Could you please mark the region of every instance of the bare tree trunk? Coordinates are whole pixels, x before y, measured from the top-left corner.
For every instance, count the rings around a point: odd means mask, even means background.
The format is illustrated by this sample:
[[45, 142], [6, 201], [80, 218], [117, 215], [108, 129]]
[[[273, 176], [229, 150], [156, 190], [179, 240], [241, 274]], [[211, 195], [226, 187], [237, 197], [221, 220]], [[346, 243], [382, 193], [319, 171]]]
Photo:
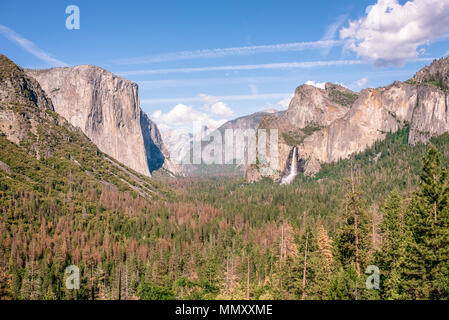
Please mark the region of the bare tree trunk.
[[250, 300], [250, 261], [249, 256], [248, 254], [247, 261], [248, 259], [247, 276], [247, 282], [246, 299], [249, 300]]
[[226, 263], [226, 294], [229, 295], [229, 286], [230, 288], [229, 283], [229, 258], [227, 258]]
[[91, 278], [90, 276], [91, 284], [91, 300], [95, 300], [94, 293], [93, 278], [93, 262], [91, 262]]
[[125, 269], [125, 300], [128, 300], [128, 266], [126, 262]]
[[[361, 274], [359, 260], [359, 246], [358, 229], [357, 212], [354, 211], [354, 225], [355, 245], [355, 253], [356, 265], [356, 269], [358, 276], [359, 278]], [[352, 160], [351, 162], [351, 178], [352, 194], [353, 198], [355, 195], [354, 176], [353, 171]]]
[[309, 234], [307, 232], [306, 240], [304, 258], [303, 276], [302, 285], [302, 295], [301, 300], [305, 300], [306, 294], [305, 295], [306, 281], [307, 262], [308, 244], [308, 238]]
[[31, 263], [31, 273], [30, 290], [30, 300], [33, 300], [34, 298], [34, 254]]
[[281, 230], [281, 240], [280, 257], [279, 267], [280, 269], [280, 288], [284, 287], [283, 286], [282, 265], [283, 261], [284, 243], [284, 226], [282, 223]]
[[435, 224], [437, 224], [437, 204], [435, 200], [434, 202], [434, 216]]
[[118, 300], [121, 300], [121, 266], [119, 269], [119, 278], [118, 282], [119, 280], [118, 289]]
[[354, 216], [355, 230], [355, 252], [356, 264], [356, 268], [358, 276], [359, 278], [361, 275], [359, 259], [359, 247], [358, 228], [357, 214], [355, 212]]
[[280, 254], [281, 270], [282, 268], [283, 257], [284, 251], [284, 226], [282, 223], [281, 230], [281, 243]]

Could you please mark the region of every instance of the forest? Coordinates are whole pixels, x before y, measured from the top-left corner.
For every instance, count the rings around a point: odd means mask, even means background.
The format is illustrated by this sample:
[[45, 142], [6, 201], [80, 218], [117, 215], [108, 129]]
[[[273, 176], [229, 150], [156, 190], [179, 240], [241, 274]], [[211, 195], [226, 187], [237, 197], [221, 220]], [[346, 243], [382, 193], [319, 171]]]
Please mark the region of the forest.
[[[0, 299], [86, 299], [93, 300], [116, 299], [336, 299], [341, 300], [378, 299], [445, 299], [449, 297], [449, 195], [447, 169], [449, 161], [449, 133], [433, 138], [428, 145], [409, 146], [407, 127], [389, 136], [364, 152], [332, 164], [326, 164], [316, 177], [299, 175], [291, 185], [282, 186], [268, 179], [250, 185], [240, 176], [175, 178], [159, 173], [148, 183], [158, 194], [150, 198], [133, 189], [112, 187], [104, 180], [115, 179], [124, 185], [125, 177], [117, 179], [119, 173], [114, 166], [105, 164], [101, 172], [73, 162], [69, 154], [78, 156], [79, 150], [69, 150], [71, 143], [59, 143], [53, 156], [38, 160], [20, 147], [0, 137]], [[81, 275], [80, 289], [66, 289], [66, 266], [79, 266]], [[374, 266], [379, 269], [380, 281], [378, 288], [366, 288], [367, 266]], [[96, 159], [99, 151], [83, 149], [85, 159]], [[99, 175], [104, 183], [93, 180], [92, 175]]]

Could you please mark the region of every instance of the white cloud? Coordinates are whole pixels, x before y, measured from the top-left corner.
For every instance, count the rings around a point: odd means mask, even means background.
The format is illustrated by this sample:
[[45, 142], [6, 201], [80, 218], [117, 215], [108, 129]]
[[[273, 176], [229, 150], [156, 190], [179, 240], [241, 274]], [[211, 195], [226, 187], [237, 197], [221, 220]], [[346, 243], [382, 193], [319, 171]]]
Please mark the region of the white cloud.
[[63, 66], [69, 66], [66, 63], [52, 57], [51, 55], [39, 48], [32, 42], [24, 38], [18, 34], [13, 30], [5, 26], [0, 24], [0, 34], [1, 34], [10, 40], [16, 43], [20, 46], [25, 50], [37, 58], [44, 61], [50, 65], [50, 66], [54, 66], [58, 67]]
[[321, 82], [321, 83], [313, 81], [309, 81], [311, 80], [305, 82], [305, 84], [309, 85], [314, 86], [321, 89], [325, 89], [325, 86], [326, 82]]
[[406, 61], [416, 59], [419, 55], [418, 50], [420, 46], [427, 44], [432, 40], [440, 37], [449, 31], [449, 1], [435, 0], [417, 0], [409, 1], [402, 5], [396, 0], [378, 0], [377, 4], [367, 7], [366, 16], [355, 21], [350, 21], [348, 27], [340, 29], [340, 38], [347, 41], [345, 47], [353, 51], [359, 56], [373, 63], [377, 66], [402, 66]]
[[157, 55], [114, 60], [113, 62], [119, 65], [134, 65], [172, 61], [186, 60], [193, 59], [216, 58], [230, 56], [234, 56], [251, 55], [261, 53], [279, 52], [300, 51], [308, 49], [325, 48], [341, 44], [341, 40], [322, 39], [324, 40], [305, 42], [298, 42], [281, 44], [269, 45], [250, 46], [227, 48], [206, 49], [200, 50], [175, 52]]
[[290, 95], [289, 95], [278, 102], [278, 106], [279, 104], [283, 109], [287, 109], [293, 96], [293, 94], [292, 94]]
[[200, 99], [204, 101], [205, 102], [204, 106], [203, 106], [205, 110], [209, 111], [210, 110], [213, 114], [221, 116], [230, 116], [234, 113], [232, 111], [225, 103], [221, 102], [219, 97], [207, 95], [208, 94], [199, 94]]
[[220, 101], [211, 106], [211, 112], [217, 115], [227, 117], [232, 115], [233, 113], [233, 111], [224, 103]]
[[205, 113], [200, 112], [194, 109], [193, 106], [189, 106], [184, 104], [177, 104], [170, 110], [166, 113], [164, 113], [160, 110], [155, 111], [151, 114], [151, 118], [159, 125], [162, 125], [165, 129], [169, 128], [184, 129], [189, 129], [194, 127], [194, 123], [198, 123], [202, 126], [206, 126], [212, 130], [218, 127], [223, 124], [227, 120], [216, 120], [211, 118]]
[[368, 80], [366, 79], [368, 78], [363, 77], [365, 78], [362, 78], [357, 81], [356, 82], [357, 86], [361, 88], [365, 86]]
[[214, 66], [210, 67], [182, 68], [160, 69], [136, 70], [121, 72], [114, 72], [117, 74], [122, 76], [139, 75], [161, 74], [180, 73], [194, 73], [199, 72], [222, 71], [252, 70], [265, 69], [279, 69], [302, 68], [308, 68], [332, 66], [351, 65], [355, 65], [364, 64], [365, 62], [361, 60], [331, 60], [327, 61], [317, 61], [301, 62], [279, 63], [249, 65]]

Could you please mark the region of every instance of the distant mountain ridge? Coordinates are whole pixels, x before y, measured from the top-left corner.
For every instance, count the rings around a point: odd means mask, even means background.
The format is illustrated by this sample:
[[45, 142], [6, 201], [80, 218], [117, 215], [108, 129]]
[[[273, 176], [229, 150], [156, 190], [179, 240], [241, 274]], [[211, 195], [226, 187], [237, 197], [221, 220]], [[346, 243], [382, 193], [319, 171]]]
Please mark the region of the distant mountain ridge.
[[[215, 132], [219, 132], [222, 138], [222, 142], [224, 146], [224, 137], [226, 129], [239, 130], [237, 129], [244, 130], [250, 129], [257, 130], [260, 122], [266, 115], [281, 116], [286, 112], [273, 109], [269, 109], [258, 112], [248, 115], [239, 117], [235, 119], [226, 122], [215, 130], [207, 130], [203, 137], [202, 148], [208, 145], [213, 139]], [[243, 173], [246, 167], [235, 164], [200, 165], [182, 164], [181, 165], [183, 173], [187, 175], [218, 175], [238, 172]], [[188, 162], [187, 157], [193, 154], [193, 135], [185, 135], [184, 138], [178, 139], [174, 138], [177, 136], [170, 136], [169, 134], [165, 134], [164, 141], [173, 141], [174, 143], [169, 143], [172, 149], [183, 157], [179, 158], [186, 163]], [[175, 148], [175, 142], [177, 144]]]

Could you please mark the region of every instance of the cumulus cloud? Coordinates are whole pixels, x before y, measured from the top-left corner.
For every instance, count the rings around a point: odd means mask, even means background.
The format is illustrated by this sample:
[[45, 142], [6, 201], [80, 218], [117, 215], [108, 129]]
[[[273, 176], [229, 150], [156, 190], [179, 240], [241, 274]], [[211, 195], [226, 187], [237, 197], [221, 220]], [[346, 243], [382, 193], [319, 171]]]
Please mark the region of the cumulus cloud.
[[222, 116], [226, 116], [224, 117], [231, 116], [233, 113], [233, 111], [224, 103], [220, 101], [216, 103], [214, 103], [211, 107], [211, 112], [217, 115]]
[[192, 128], [195, 123], [205, 126], [212, 130], [218, 127], [223, 124], [227, 120], [217, 120], [210, 118], [208, 114], [196, 110], [191, 106], [181, 104], [177, 104], [170, 110], [166, 113], [164, 113], [160, 110], [155, 111], [151, 114], [151, 118], [159, 125], [161, 125], [165, 128], [178, 128], [176, 129], [185, 128]]
[[357, 86], [361, 88], [361, 87], [365, 86], [368, 80], [366, 79], [368, 78], [363, 77], [365, 78], [362, 78], [357, 81], [356, 82]]
[[449, 2], [438, 0], [417, 0], [409, 1], [402, 5], [396, 0], [379, 0], [376, 4], [368, 7], [365, 16], [355, 21], [350, 21], [348, 26], [340, 29], [340, 38], [347, 41], [345, 48], [353, 51], [359, 56], [373, 63], [377, 66], [402, 66], [406, 61], [418, 58], [420, 46], [427, 44], [432, 40], [440, 37], [449, 31]]
[[204, 109], [208, 111], [210, 110], [213, 114], [221, 116], [226, 116], [224, 117], [230, 116], [234, 113], [233, 112], [224, 102], [220, 101], [220, 98], [215, 96], [211, 96], [206, 94], [199, 94], [199, 98], [203, 101], [205, 102], [204, 107]]
[[321, 89], [325, 89], [325, 86], [326, 82], [321, 82], [321, 83], [313, 81], [309, 81], [311, 80], [305, 82], [305, 84], [309, 85], [314, 86]]

